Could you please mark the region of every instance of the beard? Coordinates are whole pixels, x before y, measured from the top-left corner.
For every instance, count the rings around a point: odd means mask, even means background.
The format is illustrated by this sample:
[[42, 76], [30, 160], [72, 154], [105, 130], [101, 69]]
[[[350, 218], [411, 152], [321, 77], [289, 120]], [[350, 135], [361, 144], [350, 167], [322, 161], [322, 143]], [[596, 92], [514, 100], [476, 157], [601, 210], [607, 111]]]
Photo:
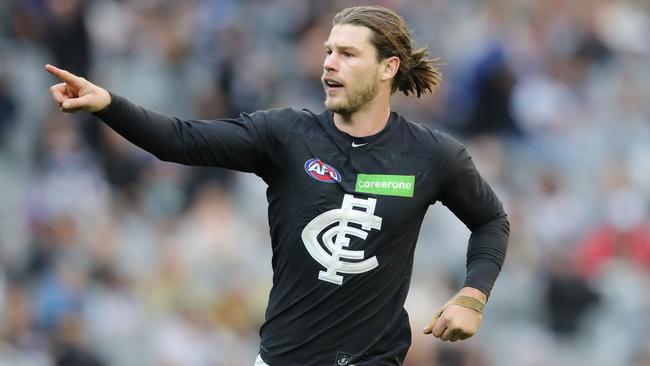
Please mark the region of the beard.
[[342, 92], [344, 92], [344, 96], [338, 96], [338, 100], [327, 96], [325, 100], [325, 107], [332, 112], [344, 115], [350, 115], [360, 110], [377, 96], [379, 89], [379, 80], [376, 78], [369, 78], [367, 83], [354, 89], [350, 85], [346, 86]]

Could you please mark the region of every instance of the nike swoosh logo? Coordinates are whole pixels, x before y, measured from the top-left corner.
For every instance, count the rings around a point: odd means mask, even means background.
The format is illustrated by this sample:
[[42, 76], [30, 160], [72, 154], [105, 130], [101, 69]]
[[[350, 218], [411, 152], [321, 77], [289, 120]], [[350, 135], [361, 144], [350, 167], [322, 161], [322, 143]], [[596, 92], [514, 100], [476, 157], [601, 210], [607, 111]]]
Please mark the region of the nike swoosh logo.
[[352, 147], [359, 147], [364, 146], [368, 144], [368, 142], [360, 144], [356, 144], [355, 142], [352, 142]]

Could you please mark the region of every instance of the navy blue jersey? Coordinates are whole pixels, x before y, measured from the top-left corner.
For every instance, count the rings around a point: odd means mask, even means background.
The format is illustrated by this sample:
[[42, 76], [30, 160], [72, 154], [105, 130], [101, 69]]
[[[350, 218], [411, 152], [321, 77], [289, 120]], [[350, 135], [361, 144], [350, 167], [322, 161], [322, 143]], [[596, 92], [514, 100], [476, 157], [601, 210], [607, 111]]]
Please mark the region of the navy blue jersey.
[[181, 120], [144, 109], [114, 94], [109, 109], [95, 114], [129, 140], [164, 160], [190, 165], [218, 166], [258, 174], [267, 184], [268, 211], [272, 250], [273, 285], [270, 294], [265, 321], [260, 330], [262, 359], [270, 366], [401, 365], [411, 342], [408, 316], [403, 306], [409, 289], [415, 246], [424, 216], [429, 206], [440, 201], [472, 230], [468, 249], [466, 286], [476, 287], [489, 295], [505, 257], [509, 227], [502, 205], [492, 190], [479, 174], [463, 145], [444, 133], [432, 131], [393, 112], [385, 128], [376, 135], [357, 139], [335, 128], [331, 111], [315, 114], [306, 110], [278, 109], [242, 114], [239, 118], [208, 121]]

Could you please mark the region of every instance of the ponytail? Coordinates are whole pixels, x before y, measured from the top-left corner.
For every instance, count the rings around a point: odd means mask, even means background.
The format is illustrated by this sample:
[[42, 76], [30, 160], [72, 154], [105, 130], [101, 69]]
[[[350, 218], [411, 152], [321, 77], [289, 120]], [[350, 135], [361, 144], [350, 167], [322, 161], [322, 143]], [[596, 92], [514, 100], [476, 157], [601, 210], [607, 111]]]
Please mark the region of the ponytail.
[[435, 88], [440, 85], [442, 78], [442, 74], [438, 68], [437, 59], [426, 59], [430, 52], [425, 48], [420, 48], [411, 54], [409, 59], [401, 60], [401, 64], [392, 87], [394, 93], [397, 89], [407, 95], [414, 95], [419, 98], [420, 96], [428, 93], [432, 93]]

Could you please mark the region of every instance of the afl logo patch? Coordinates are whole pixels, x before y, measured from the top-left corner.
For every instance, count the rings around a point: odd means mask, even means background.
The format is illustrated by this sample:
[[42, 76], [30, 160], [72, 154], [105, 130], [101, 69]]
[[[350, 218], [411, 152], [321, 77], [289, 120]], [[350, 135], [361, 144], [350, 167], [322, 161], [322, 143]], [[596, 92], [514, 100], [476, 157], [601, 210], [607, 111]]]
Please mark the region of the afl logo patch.
[[323, 162], [317, 158], [313, 158], [305, 162], [304, 168], [306, 172], [313, 178], [319, 181], [327, 183], [337, 183], [341, 182], [341, 176], [335, 168], [330, 165]]

